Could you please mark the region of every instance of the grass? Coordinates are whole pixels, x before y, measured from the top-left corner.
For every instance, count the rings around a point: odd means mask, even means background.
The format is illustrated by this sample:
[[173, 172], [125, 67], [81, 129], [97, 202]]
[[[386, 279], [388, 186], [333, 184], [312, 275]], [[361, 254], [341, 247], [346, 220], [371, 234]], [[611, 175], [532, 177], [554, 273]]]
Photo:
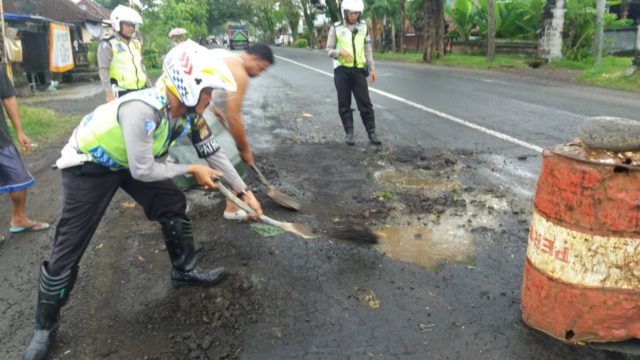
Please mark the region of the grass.
[[423, 54], [414, 52], [406, 52], [405, 54], [401, 54], [397, 52], [373, 52], [374, 59], [386, 60], [391, 61], [400, 61], [410, 63], [422, 63]]
[[626, 76], [625, 72], [630, 66], [632, 57], [617, 57], [609, 56], [602, 59], [601, 64], [592, 66], [582, 71], [579, 77], [580, 80], [590, 84], [609, 87], [623, 90], [640, 92], [640, 74], [637, 73], [631, 76]]
[[[623, 57], [607, 56], [602, 59], [601, 65], [593, 65], [593, 59], [589, 58], [581, 61], [573, 61], [565, 59], [560, 59], [543, 67], [581, 70], [577, 78], [584, 83], [594, 85], [623, 90], [640, 92], [640, 72], [627, 77], [624, 72], [630, 67], [632, 57]], [[527, 68], [529, 62], [534, 59], [528, 56], [506, 55], [497, 55], [494, 61], [488, 61], [486, 56], [478, 54], [449, 54], [433, 62], [437, 65], [481, 69]], [[377, 59], [418, 63], [422, 63], [422, 53], [407, 53], [403, 55], [391, 52], [376, 52], [373, 59]]]
[[[44, 108], [32, 107], [21, 105], [20, 107], [21, 123], [25, 134], [36, 144], [47, 139], [56, 138], [67, 133], [77, 125], [79, 121], [77, 117], [69, 116], [62, 116], [52, 110]], [[9, 120], [7, 120], [10, 125], [9, 128], [14, 141], [16, 138], [15, 131]]]
[[436, 60], [435, 64], [448, 66], [481, 69], [515, 68], [527, 68], [528, 66], [527, 61], [531, 60], [531, 57], [508, 55], [497, 55], [493, 61], [489, 61], [485, 55], [465, 54], [450, 54]]

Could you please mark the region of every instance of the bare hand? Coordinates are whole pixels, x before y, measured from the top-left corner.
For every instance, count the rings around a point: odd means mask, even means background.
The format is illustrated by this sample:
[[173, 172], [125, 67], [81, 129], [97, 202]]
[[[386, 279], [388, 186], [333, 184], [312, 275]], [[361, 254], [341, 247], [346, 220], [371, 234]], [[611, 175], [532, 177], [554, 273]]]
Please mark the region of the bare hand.
[[31, 151], [31, 140], [24, 133], [20, 133], [18, 134], [17, 135], [18, 143], [20, 144], [22, 152], [28, 155]]
[[240, 155], [242, 159], [246, 164], [250, 166], [253, 165], [254, 161], [253, 155], [251, 150], [252, 149], [248, 148], [244, 150], [240, 150]]
[[256, 212], [256, 216], [252, 216], [248, 214], [249, 219], [253, 221], [260, 220], [263, 214], [262, 207], [261, 209], [261, 205], [259, 202], [255, 197], [252, 191], [247, 191], [245, 196], [243, 197], [243, 201], [249, 206]]
[[370, 84], [375, 84], [377, 78], [377, 74], [376, 71], [370, 71]]
[[107, 103], [114, 100], [115, 99], [113, 93], [111, 91], [107, 91], [106, 94], [105, 98]]
[[217, 170], [213, 169], [209, 166], [197, 164], [188, 165], [188, 172], [193, 175], [197, 183], [205, 189], [209, 190], [218, 189], [217, 185], [213, 179], [218, 178], [222, 178], [223, 174]]
[[352, 55], [347, 51], [343, 49], [340, 49], [339, 54], [339, 56], [343, 58], [346, 62], [351, 62], [353, 59]]

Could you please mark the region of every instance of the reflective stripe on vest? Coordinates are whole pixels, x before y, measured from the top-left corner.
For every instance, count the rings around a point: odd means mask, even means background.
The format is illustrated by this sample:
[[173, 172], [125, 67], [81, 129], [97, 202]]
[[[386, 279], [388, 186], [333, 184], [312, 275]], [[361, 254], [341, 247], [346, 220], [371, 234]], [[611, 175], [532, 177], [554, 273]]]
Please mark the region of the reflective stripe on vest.
[[[365, 23], [360, 22], [356, 24], [357, 33], [354, 37], [352, 32], [344, 24], [335, 27], [336, 35], [336, 49], [339, 50], [343, 49], [350, 53], [355, 60], [355, 67], [360, 68], [364, 68], [366, 63], [365, 52], [365, 41], [367, 34], [367, 27]], [[345, 61], [342, 57], [338, 57], [337, 61], [338, 61], [340, 65], [347, 67], [354, 67], [354, 61]]]
[[181, 130], [179, 134], [171, 134], [170, 121], [162, 109], [168, 104], [164, 89], [151, 88], [131, 93], [100, 106], [91, 113], [85, 116], [76, 131], [77, 148], [83, 153], [90, 154], [94, 162], [114, 170], [128, 169], [128, 161], [126, 148], [118, 117], [118, 111], [121, 105], [127, 102], [137, 100], [142, 101], [153, 107], [161, 119], [159, 123], [155, 119], [145, 119], [145, 125], [153, 139], [152, 150], [154, 158], [163, 156], [173, 142], [189, 133], [191, 129], [191, 122], [184, 118], [177, 120], [181, 123], [174, 127]]
[[128, 44], [122, 41], [119, 38], [115, 37], [109, 40], [112, 50], [113, 56], [109, 72], [110, 78], [116, 80], [119, 88], [127, 90], [137, 90], [145, 87], [147, 78], [142, 66], [141, 43], [135, 39], [130, 39]]

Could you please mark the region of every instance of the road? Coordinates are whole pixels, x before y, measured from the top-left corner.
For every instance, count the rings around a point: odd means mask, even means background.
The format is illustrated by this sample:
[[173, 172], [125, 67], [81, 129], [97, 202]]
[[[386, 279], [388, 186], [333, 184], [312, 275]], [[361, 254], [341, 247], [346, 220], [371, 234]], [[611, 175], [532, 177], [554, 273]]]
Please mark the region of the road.
[[[502, 168], [501, 180], [520, 189], [523, 195], [532, 196], [533, 183], [539, 170], [540, 160], [538, 156], [540, 148], [566, 142], [578, 136], [577, 128], [586, 118], [596, 116], [615, 116], [639, 120], [640, 94], [567, 84], [528, 77], [524, 79], [511, 74], [422, 65], [411, 65], [379, 61], [377, 68], [379, 80], [371, 89], [379, 132], [387, 143], [398, 145], [460, 149], [468, 149], [485, 153], [487, 160]], [[268, 72], [296, 92], [289, 94], [292, 103], [302, 103], [310, 106], [321, 116], [317, 121], [322, 129], [334, 126], [337, 119], [335, 89], [332, 80], [332, 65], [323, 52], [276, 48], [278, 65]], [[528, 155], [528, 161], [514, 161], [518, 156]], [[361, 136], [365, 132], [359, 127]]]
[[[323, 232], [318, 240], [306, 241], [287, 233], [265, 238], [247, 225], [223, 221], [221, 197], [192, 190], [187, 193], [195, 237], [203, 245], [202, 266], [225, 265], [233, 274], [221, 284], [209, 289], [172, 289], [168, 280], [169, 267], [158, 224], [147, 222], [142, 211], [122, 191], [116, 196], [81, 262], [78, 282], [62, 315], [62, 330], [52, 350], [53, 359], [492, 359], [627, 359], [626, 355], [585, 346], [566, 345], [526, 326], [521, 320], [520, 291], [533, 193], [540, 164], [539, 148], [574, 139], [577, 125], [587, 116], [610, 115], [635, 118], [639, 95], [499, 73], [379, 62], [379, 81], [371, 91], [383, 148], [369, 146], [361, 123], [356, 121], [356, 146], [348, 147], [343, 142], [329, 60], [322, 52], [276, 48], [276, 65], [252, 82], [243, 110], [249, 137], [259, 166], [276, 187], [302, 200], [303, 208], [298, 214], [282, 209], [268, 199], [255, 179], [247, 179], [264, 205], [265, 212], [276, 219], [309, 224], [324, 231], [333, 222], [352, 217], [381, 233], [381, 245], [374, 247], [353, 244]], [[49, 255], [54, 228], [46, 232], [10, 236], [0, 244], [0, 277], [5, 285], [0, 295], [0, 359], [17, 359], [30, 336], [36, 292], [34, 287], [39, 263]], [[66, 137], [42, 144], [36, 153], [26, 159], [39, 185], [29, 192], [29, 211], [36, 218], [55, 223], [59, 212], [60, 174], [50, 169]], [[95, 83], [75, 90], [90, 95], [78, 102], [79, 94], [35, 97], [24, 102], [32, 106], [43, 106], [80, 117], [104, 100]], [[8, 214], [8, 201], [0, 202], [0, 213]]]

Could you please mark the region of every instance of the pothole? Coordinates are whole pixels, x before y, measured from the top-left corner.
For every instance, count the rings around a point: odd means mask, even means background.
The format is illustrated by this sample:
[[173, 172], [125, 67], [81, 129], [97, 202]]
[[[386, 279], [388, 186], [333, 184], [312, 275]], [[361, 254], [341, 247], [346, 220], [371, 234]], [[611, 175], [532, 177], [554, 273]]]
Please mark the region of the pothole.
[[392, 211], [386, 221], [387, 225], [379, 228], [380, 242], [378, 249], [393, 259], [412, 263], [431, 270], [446, 262], [470, 264], [474, 262], [477, 247], [473, 230], [480, 228], [496, 229], [499, 223], [498, 218], [508, 211], [509, 207], [504, 198], [493, 192], [464, 187], [458, 181], [454, 170], [447, 173], [417, 169], [399, 169], [389, 168], [375, 173], [374, 178], [381, 183], [394, 186], [394, 192], [384, 197], [384, 201], [390, 201]]
[[391, 258], [412, 263], [430, 269], [435, 269], [441, 262], [448, 261], [472, 264], [475, 252], [473, 237], [464, 226], [465, 218], [451, 218], [441, 219], [440, 223], [426, 226], [419, 222], [401, 226], [386, 225], [379, 231], [380, 237], [379, 249]]

